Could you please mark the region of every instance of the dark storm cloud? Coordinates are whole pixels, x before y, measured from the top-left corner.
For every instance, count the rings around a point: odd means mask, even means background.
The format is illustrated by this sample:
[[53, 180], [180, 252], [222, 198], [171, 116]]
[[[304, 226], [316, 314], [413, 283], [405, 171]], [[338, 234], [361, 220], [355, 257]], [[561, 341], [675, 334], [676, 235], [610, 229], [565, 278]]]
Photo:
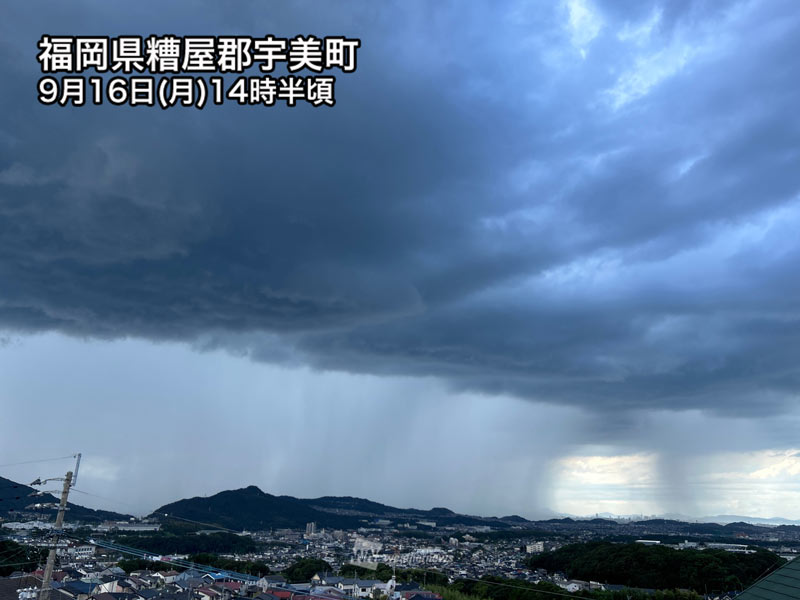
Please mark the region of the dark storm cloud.
[[[798, 102], [798, 15], [791, 1], [766, 5], [685, 3], [582, 6], [595, 16], [570, 30], [570, 7], [401, 3], [205, 5], [186, 14], [173, 5], [155, 14], [141, 8], [85, 2], [57, 8], [17, 3], [4, 23], [0, 136], [0, 326], [10, 330], [53, 330], [85, 336], [184, 340], [202, 347], [219, 345], [263, 360], [303, 362], [328, 370], [442, 376], [455, 386], [594, 408], [694, 408], [737, 414], [781, 411], [795, 400], [800, 376], [796, 228], [800, 185]], [[363, 38], [358, 72], [338, 77], [336, 108], [279, 110], [226, 107], [194, 111], [90, 107], [60, 110], [35, 105], [35, 42], [41, 34], [160, 33], [343, 34]], [[616, 34], [647, 20], [662, 15], [651, 31], [630, 42]]]

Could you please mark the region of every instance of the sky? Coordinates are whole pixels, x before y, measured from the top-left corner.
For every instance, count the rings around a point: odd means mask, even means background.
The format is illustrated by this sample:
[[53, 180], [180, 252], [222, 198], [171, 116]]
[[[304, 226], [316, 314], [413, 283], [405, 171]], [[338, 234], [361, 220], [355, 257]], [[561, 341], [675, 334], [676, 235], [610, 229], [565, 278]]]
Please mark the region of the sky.
[[[141, 515], [178, 498], [255, 484], [266, 492], [299, 496], [354, 495], [404, 507], [442, 507], [481, 515], [622, 514], [743, 515], [800, 519], [800, 235], [800, 13], [794, 0], [465, 2], [448, 1], [136, 2], [11, 0], [0, 11], [0, 465], [83, 452], [78, 503]], [[48, 35], [166, 35], [343, 36], [361, 39], [356, 72], [336, 75], [336, 106], [171, 108], [39, 105], [37, 41]], [[19, 480], [61, 474], [67, 461], [0, 467], [0, 475]]]

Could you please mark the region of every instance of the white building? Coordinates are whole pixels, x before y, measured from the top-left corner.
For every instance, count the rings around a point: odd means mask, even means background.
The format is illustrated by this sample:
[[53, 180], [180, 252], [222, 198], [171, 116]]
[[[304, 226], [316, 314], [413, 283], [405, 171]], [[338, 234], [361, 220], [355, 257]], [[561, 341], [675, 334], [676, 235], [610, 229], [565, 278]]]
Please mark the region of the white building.
[[12, 522], [4, 523], [2, 527], [13, 530], [25, 530], [41, 529], [45, 530], [54, 528], [54, 523], [50, 522], [34, 520], [36, 521], [18, 522]]

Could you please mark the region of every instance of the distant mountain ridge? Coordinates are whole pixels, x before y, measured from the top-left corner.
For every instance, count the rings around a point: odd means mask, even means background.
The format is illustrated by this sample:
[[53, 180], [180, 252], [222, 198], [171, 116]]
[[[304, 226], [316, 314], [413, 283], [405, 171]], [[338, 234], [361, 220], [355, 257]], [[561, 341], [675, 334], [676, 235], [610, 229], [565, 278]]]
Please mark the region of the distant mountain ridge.
[[310, 522], [316, 522], [319, 527], [350, 529], [360, 527], [380, 519], [387, 519], [397, 523], [406, 523], [418, 525], [420, 521], [432, 521], [438, 524], [459, 524], [469, 526], [489, 526], [502, 529], [530, 522], [517, 516], [503, 518], [462, 515], [446, 508], [438, 507], [428, 510], [398, 508], [361, 498], [328, 496], [312, 499], [300, 499], [290, 496], [275, 496], [264, 492], [254, 485], [236, 490], [227, 490], [208, 497], [198, 497], [181, 500], [162, 506], [149, 516], [163, 518], [168, 515], [238, 530], [263, 530], [275, 528], [301, 528]]
[[[303, 529], [308, 522], [315, 522], [319, 528], [352, 529], [373, 525], [380, 520], [389, 520], [394, 525], [411, 524], [424, 531], [424, 522], [434, 522], [438, 525], [488, 526], [496, 530], [526, 529], [530, 530], [567, 531], [590, 526], [600, 531], [613, 527], [608, 533], [638, 537], [642, 535], [709, 535], [733, 538], [742, 534], [761, 533], [767, 525], [752, 523], [746, 516], [725, 524], [714, 521], [682, 520], [663, 518], [651, 518], [639, 520], [600, 518], [600, 514], [590, 518], [568, 517], [532, 520], [516, 515], [501, 517], [486, 517], [458, 514], [447, 508], [438, 507], [427, 510], [411, 508], [399, 508], [356, 497], [325, 496], [311, 499], [302, 499], [290, 496], [277, 496], [264, 492], [255, 485], [240, 489], [223, 491], [211, 496], [184, 499], [164, 505], [149, 515], [163, 520], [169, 515], [213, 526], [252, 531], [280, 528]], [[791, 524], [777, 526], [778, 529], [796, 526]]]
[[758, 525], [800, 525], [800, 520], [795, 520], [779, 517], [774, 517], [766, 518], [735, 515], [717, 515], [702, 517], [698, 519], [701, 522], [719, 523], [724, 524], [739, 522]]
[[[674, 533], [724, 535], [748, 534], [768, 526], [778, 530], [800, 526], [800, 521], [776, 517], [771, 519], [733, 515], [722, 515], [698, 518], [676, 515], [648, 518], [600, 513], [592, 517], [562, 516], [558, 518], [531, 520], [515, 515], [488, 517], [460, 514], [442, 506], [429, 509], [399, 508], [366, 499], [348, 496], [325, 496], [308, 500], [285, 495], [275, 497], [252, 485], [241, 489], [222, 491], [211, 496], [182, 499], [157, 508], [150, 516], [165, 519], [164, 514], [237, 530], [265, 530], [277, 528], [304, 528], [307, 522], [316, 522], [319, 527], [350, 529], [367, 526], [383, 519], [399, 524], [405, 523], [425, 528], [420, 522], [431, 521], [439, 525], [486, 526], [496, 529], [555, 527], [579, 527], [583, 524], [602, 525], [616, 523], [623, 527], [620, 534], [630, 530], [668, 529]], [[0, 519], [11, 521], [38, 518], [54, 520], [56, 509], [26, 509], [28, 505], [39, 503], [57, 503], [58, 499], [51, 494], [33, 496], [35, 488], [0, 477]], [[125, 520], [131, 516], [110, 511], [90, 509], [70, 502], [66, 521], [100, 522], [110, 520]]]
[[640, 515], [620, 515], [604, 512], [591, 516], [585, 516], [577, 517], [573, 515], [564, 515], [574, 519], [587, 520], [597, 517], [605, 519], [630, 521], [631, 520], [640, 522], [653, 519], [658, 519], [691, 523], [714, 523], [723, 525], [737, 523], [744, 523], [754, 525], [779, 526], [780, 525], [800, 525], [800, 520], [796, 520], [780, 517], [772, 517], [768, 518], [760, 517], [754, 517], [739, 515], [720, 515], [697, 517], [676, 513], [670, 513], [649, 517], [643, 517]]
[[[7, 521], [14, 521], [25, 516], [25, 521], [31, 517], [40, 518], [44, 520], [54, 520], [57, 509], [27, 509], [29, 505], [40, 503], [58, 503], [59, 499], [48, 493], [41, 496], [31, 495], [40, 490], [0, 477], [0, 517]], [[101, 522], [108, 520], [127, 520], [131, 516], [109, 511], [91, 509], [70, 502], [68, 504], [67, 521]]]

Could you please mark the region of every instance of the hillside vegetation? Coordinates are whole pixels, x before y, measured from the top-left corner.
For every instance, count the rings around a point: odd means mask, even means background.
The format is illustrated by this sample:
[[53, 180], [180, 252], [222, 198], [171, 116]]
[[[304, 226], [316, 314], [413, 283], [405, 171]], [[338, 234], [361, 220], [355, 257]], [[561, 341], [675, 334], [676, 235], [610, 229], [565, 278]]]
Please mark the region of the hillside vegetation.
[[743, 589], [770, 570], [784, 563], [784, 559], [766, 550], [753, 548], [755, 553], [733, 553], [722, 550], [679, 550], [664, 546], [649, 546], [634, 543], [618, 544], [607, 542], [593, 542], [580, 544], [570, 544], [555, 551], [532, 557], [528, 562], [531, 569], [543, 568], [550, 572], [563, 572], [570, 578], [643, 588], [666, 589], [690, 589], [700, 593], [708, 591], [730, 591]]

